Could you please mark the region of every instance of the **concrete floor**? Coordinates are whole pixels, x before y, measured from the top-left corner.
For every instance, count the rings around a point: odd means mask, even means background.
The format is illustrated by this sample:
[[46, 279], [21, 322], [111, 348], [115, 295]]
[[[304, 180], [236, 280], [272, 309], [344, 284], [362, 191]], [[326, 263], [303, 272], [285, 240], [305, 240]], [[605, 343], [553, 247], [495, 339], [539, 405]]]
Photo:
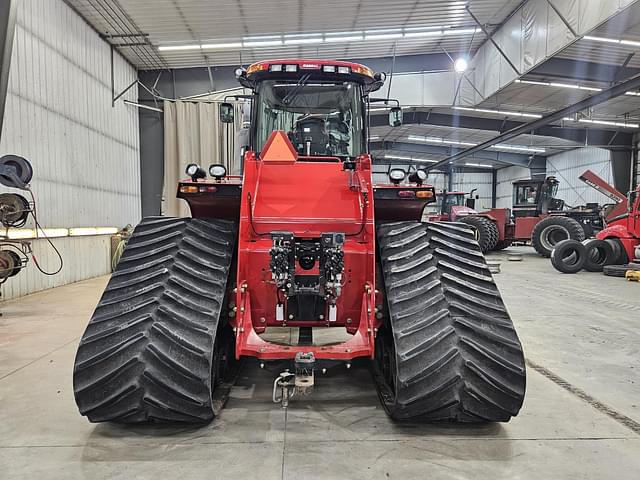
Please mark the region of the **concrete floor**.
[[245, 366], [222, 415], [204, 428], [128, 427], [89, 423], [79, 415], [73, 400], [71, 376], [76, 345], [107, 278], [94, 279], [1, 304], [0, 333], [0, 479], [152, 478], [309, 479], [317, 478], [384, 479], [442, 478], [447, 479], [640, 479], [640, 284], [590, 273], [562, 275], [527, 248], [517, 248], [525, 253], [524, 262], [502, 262], [502, 274], [495, 275], [519, 332], [529, 364], [527, 397], [520, 415], [509, 423], [474, 426], [395, 425], [387, 418], [379, 403], [367, 369], [338, 370], [318, 379], [314, 395], [294, 401], [287, 411], [270, 402], [271, 384], [276, 372], [261, 371], [255, 364]]

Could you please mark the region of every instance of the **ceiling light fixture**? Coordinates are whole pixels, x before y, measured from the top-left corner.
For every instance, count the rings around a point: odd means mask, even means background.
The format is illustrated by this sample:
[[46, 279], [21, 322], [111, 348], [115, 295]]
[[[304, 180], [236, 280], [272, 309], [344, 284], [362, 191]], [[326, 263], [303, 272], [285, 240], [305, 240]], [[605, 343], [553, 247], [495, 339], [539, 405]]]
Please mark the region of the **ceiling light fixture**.
[[465, 57], [460, 57], [455, 60], [454, 65], [454, 70], [458, 73], [462, 73], [466, 71], [468, 67], [468, 62]]
[[456, 110], [471, 111], [482, 113], [486, 113], [503, 115], [512, 116], [532, 118], [542, 118], [541, 114], [518, 112], [511, 111], [497, 110], [478, 108], [467, 107], [453, 106], [452, 108]]
[[[552, 82], [537, 81], [517, 79], [515, 82], [516, 83], [544, 86], [551, 86], [561, 88], [581, 89], [582, 90], [595, 91], [597, 92], [602, 91], [602, 88], [594, 87], [589, 87], [571, 84]], [[640, 92], [635, 92], [629, 91], [624, 93], [625, 95], [634, 96], [640, 96]]]
[[368, 31], [340, 32], [329, 32], [325, 33], [273, 35], [249, 37], [243, 37], [242, 41], [198, 44], [161, 45], [157, 47], [159, 51], [175, 51], [229, 49], [272, 47], [284, 47], [292, 45], [327, 43], [347, 43], [357, 41], [371, 41], [409, 39], [416, 37], [452, 35], [463, 35], [476, 33], [482, 31], [477, 28], [456, 28], [449, 26], [425, 26], [423, 27], [413, 27], [372, 30]]
[[623, 39], [617, 39], [604, 37], [592, 36], [584, 36], [583, 38], [587, 40], [606, 43], [611, 43], [624, 45], [636, 47], [640, 46], [640, 41], [635, 41]]
[[479, 167], [484, 168], [493, 168], [493, 166], [488, 164], [472, 163], [467, 162], [467, 163], [464, 164], [467, 166]]
[[415, 161], [431, 163], [436, 163], [439, 161], [437, 160], [436, 160], [421, 158], [402, 156], [393, 155], [385, 154], [384, 157], [386, 159], [407, 160], [405, 161]]

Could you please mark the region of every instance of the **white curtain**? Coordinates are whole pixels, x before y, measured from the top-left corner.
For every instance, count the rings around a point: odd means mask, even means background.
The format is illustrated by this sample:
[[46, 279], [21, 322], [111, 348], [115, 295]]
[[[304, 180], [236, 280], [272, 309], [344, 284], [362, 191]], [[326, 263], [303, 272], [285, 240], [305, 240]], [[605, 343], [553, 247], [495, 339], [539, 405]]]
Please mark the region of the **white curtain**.
[[242, 117], [240, 106], [236, 108], [235, 122], [229, 125], [218, 121], [219, 102], [187, 101], [164, 101], [164, 183], [162, 209], [162, 215], [187, 217], [191, 215], [186, 202], [175, 197], [179, 180], [185, 178], [185, 167], [192, 162], [199, 165], [207, 171], [210, 164], [220, 163], [225, 165], [229, 174], [240, 174], [240, 156], [235, 147], [235, 138], [241, 127]]

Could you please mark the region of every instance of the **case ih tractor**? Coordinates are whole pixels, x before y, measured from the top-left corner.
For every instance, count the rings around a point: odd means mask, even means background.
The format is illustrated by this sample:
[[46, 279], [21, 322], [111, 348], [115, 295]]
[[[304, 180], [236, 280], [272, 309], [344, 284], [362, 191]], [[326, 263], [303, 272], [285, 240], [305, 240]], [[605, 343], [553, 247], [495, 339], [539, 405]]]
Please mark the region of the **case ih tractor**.
[[[223, 165], [211, 165], [207, 173], [195, 163], [186, 169], [190, 177], [178, 183], [178, 196], [189, 203], [193, 218], [146, 217], [136, 228], [81, 340], [74, 366], [74, 392], [80, 412], [93, 422], [208, 422], [219, 412], [237, 360], [250, 357], [262, 364], [275, 362], [287, 369], [274, 380], [274, 399], [286, 405], [291, 397], [310, 391], [316, 377], [330, 368], [349, 368], [357, 358], [370, 361], [382, 405], [392, 418], [425, 421], [507, 421], [518, 413], [525, 394], [525, 366], [521, 345], [471, 229], [463, 223], [420, 221], [425, 204], [436, 201], [433, 186], [410, 182], [396, 169], [389, 184], [374, 186], [367, 142], [369, 96], [383, 85], [384, 76], [356, 63], [310, 60], [276, 60], [257, 63], [237, 73], [240, 83], [253, 91], [250, 148], [245, 152], [242, 177], [228, 176]], [[270, 334], [284, 329], [298, 328], [298, 341], [273, 340]], [[339, 333], [344, 339], [326, 342], [318, 341], [319, 333]], [[233, 106], [221, 105], [221, 120], [233, 121]], [[398, 110], [391, 110], [392, 123], [398, 125]]]
[[597, 203], [589, 203], [583, 206], [565, 208], [564, 200], [556, 198], [559, 183], [555, 177], [551, 176], [543, 180], [521, 180], [513, 183], [513, 209], [497, 208], [481, 212], [475, 210], [475, 201], [472, 191], [468, 199], [464, 192], [443, 192], [438, 195], [437, 210], [426, 214], [429, 221], [443, 220], [465, 222], [472, 226], [483, 252], [506, 249], [514, 241], [530, 241], [537, 252], [548, 258], [556, 244], [565, 239], [581, 241], [594, 236], [603, 229], [606, 222], [627, 211], [625, 196], [588, 169], [578, 179], [612, 199], [613, 203], [601, 208]]

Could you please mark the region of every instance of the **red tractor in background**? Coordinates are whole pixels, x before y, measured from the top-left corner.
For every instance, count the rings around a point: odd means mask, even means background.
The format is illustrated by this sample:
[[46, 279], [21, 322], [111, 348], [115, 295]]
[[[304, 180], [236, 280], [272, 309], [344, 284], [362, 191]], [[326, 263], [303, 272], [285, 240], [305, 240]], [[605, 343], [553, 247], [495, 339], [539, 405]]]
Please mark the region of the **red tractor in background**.
[[626, 197], [588, 169], [579, 178], [585, 183], [612, 199], [613, 203], [602, 207], [595, 203], [589, 203], [583, 206], [565, 208], [564, 200], [556, 198], [559, 183], [555, 177], [551, 176], [543, 180], [520, 180], [513, 183], [513, 209], [497, 208], [481, 212], [475, 210], [475, 199], [472, 191], [467, 198], [464, 192], [442, 192], [438, 194], [437, 207], [427, 207], [427, 219], [433, 221], [441, 220], [465, 222], [473, 226], [480, 245], [484, 252], [505, 249], [515, 241], [530, 241], [539, 254], [549, 258], [555, 245], [562, 240], [569, 239], [581, 241], [594, 236], [605, 227], [607, 221], [626, 211]]
[[[228, 176], [224, 165], [212, 164], [207, 172], [197, 164], [187, 166], [188, 178], [178, 184], [178, 196], [190, 204], [192, 218], [147, 217], [137, 226], [81, 340], [74, 366], [74, 392], [79, 411], [93, 422], [208, 422], [219, 412], [238, 360], [251, 357], [261, 364], [277, 362], [283, 372], [274, 380], [274, 398], [286, 406], [292, 396], [309, 392], [316, 376], [331, 368], [349, 368], [355, 360], [371, 365], [380, 400], [388, 414], [396, 420], [477, 422], [506, 421], [517, 414], [524, 400], [525, 382], [524, 352], [473, 233], [464, 223], [421, 221], [424, 206], [435, 201], [435, 189], [391, 170], [389, 185], [372, 183], [372, 159], [368, 150], [368, 112], [372, 93], [383, 85], [384, 77], [359, 64], [337, 61], [285, 59], [260, 62], [236, 73], [241, 84], [252, 91], [252, 117], [249, 149], [245, 152], [242, 177]], [[221, 122], [233, 122], [233, 104], [220, 105]], [[391, 109], [390, 125], [401, 124], [401, 110]], [[298, 330], [298, 341], [291, 340], [291, 328]], [[333, 332], [337, 337], [324, 342], [321, 337]]]

